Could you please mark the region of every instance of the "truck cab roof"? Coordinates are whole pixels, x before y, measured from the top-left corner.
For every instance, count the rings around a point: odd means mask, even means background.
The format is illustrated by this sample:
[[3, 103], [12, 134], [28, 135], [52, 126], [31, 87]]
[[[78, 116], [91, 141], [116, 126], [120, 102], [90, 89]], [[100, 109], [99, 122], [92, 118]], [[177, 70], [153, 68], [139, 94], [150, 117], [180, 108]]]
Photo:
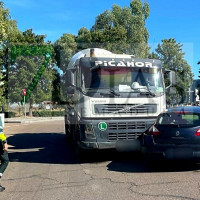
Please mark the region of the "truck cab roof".
[[[159, 60], [153, 59], [135, 59], [133, 55], [121, 54], [115, 54], [111, 52], [104, 49], [96, 48], [92, 48], [94, 49], [86, 49], [79, 52], [73, 56], [68, 66], [68, 69], [74, 69], [75, 65], [76, 65], [76, 61], [82, 59], [80, 58], [85, 58], [89, 60], [88, 58], [91, 58], [92, 61], [95, 57], [95, 60], [104, 60], [108, 61], [117, 60], [117, 61], [122, 60], [138, 62], [146, 63], [144, 62], [154, 63], [157, 67], [161, 67], [161, 63]], [[91, 56], [91, 51], [93, 52], [93, 56]]]

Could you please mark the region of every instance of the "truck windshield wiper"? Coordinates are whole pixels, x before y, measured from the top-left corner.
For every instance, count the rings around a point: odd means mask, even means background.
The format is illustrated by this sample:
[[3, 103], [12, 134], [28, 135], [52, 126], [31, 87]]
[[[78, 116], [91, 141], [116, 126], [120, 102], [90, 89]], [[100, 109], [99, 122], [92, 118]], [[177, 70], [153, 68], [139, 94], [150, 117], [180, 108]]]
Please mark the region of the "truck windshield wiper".
[[95, 70], [101, 67], [98, 65], [96, 66], [94, 66], [90, 68], [90, 72], [91, 71]]
[[136, 88], [130, 88], [134, 91], [136, 91], [141, 94], [151, 95], [153, 97], [157, 96], [156, 95], [156, 94], [152, 92], [147, 88], [145, 88], [146, 91], [140, 91], [143, 90], [145, 89]]
[[99, 94], [104, 96], [105, 95], [110, 95], [111, 94], [115, 96], [120, 96], [120, 94], [116, 92], [112, 89], [105, 89], [108, 90], [109, 93], [105, 92], [102, 92]]
[[150, 96], [155, 97], [157, 95], [149, 90], [148, 90], [144, 92], [140, 92], [140, 94], [143, 94], [152, 95]]

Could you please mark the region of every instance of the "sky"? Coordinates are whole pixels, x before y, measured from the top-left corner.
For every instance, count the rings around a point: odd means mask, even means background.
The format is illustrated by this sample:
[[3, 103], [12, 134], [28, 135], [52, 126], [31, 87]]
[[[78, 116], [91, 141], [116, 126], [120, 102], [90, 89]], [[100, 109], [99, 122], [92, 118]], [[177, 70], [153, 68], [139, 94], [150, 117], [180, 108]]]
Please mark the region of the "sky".
[[[130, 0], [102, 0], [100, 1], [94, 0], [19, 0], [3, 0], [6, 8], [9, 8], [12, 19], [17, 20], [18, 28], [22, 31], [32, 28], [35, 33], [38, 34], [46, 35], [48, 40], [53, 42], [63, 35], [65, 33], [71, 33], [77, 35], [80, 28], [85, 27], [90, 29], [94, 23], [97, 16], [107, 9], [112, 9], [112, 5], [116, 4], [122, 7], [130, 5]], [[200, 5], [199, 0], [145, 0], [149, 3], [150, 9], [150, 15], [146, 23], [146, 26], [150, 34], [149, 45], [154, 51], [156, 48], [158, 43], [163, 39], [175, 38], [177, 42], [183, 44], [183, 52], [185, 52], [185, 58], [191, 67], [194, 74], [194, 79], [198, 79], [200, 64], [198, 67], [197, 63], [200, 59]]]

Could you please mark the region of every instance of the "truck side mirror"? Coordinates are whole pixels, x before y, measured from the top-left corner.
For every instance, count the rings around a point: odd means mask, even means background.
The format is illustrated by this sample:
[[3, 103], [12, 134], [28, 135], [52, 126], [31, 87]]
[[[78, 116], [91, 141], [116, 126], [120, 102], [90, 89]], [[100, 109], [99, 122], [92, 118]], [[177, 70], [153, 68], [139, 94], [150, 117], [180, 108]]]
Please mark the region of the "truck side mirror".
[[67, 94], [72, 95], [76, 94], [75, 93], [75, 88], [73, 86], [69, 86], [68, 88], [67, 86]]
[[68, 87], [74, 85], [74, 75], [71, 70], [67, 70], [65, 76], [66, 84]]
[[170, 71], [169, 77], [170, 79], [170, 84], [171, 86], [175, 86], [176, 84], [176, 75], [174, 71]]
[[171, 87], [175, 86], [176, 84], [176, 73], [175, 72], [170, 70], [166, 70], [164, 75], [166, 75], [163, 77], [168, 78], [169, 78], [169, 86], [166, 87], [166, 91], [167, 90]]
[[175, 95], [176, 93], [176, 88], [174, 87], [170, 87], [169, 90], [169, 94], [171, 95]]

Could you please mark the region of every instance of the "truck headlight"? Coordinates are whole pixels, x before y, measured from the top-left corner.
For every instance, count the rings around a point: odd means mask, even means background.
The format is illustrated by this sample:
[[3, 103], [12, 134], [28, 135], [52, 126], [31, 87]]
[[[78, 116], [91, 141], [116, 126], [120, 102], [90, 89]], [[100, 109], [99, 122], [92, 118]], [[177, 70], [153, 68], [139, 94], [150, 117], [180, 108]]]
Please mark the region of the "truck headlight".
[[85, 136], [88, 138], [92, 138], [90, 139], [95, 138], [94, 132], [92, 124], [85, 124]]

